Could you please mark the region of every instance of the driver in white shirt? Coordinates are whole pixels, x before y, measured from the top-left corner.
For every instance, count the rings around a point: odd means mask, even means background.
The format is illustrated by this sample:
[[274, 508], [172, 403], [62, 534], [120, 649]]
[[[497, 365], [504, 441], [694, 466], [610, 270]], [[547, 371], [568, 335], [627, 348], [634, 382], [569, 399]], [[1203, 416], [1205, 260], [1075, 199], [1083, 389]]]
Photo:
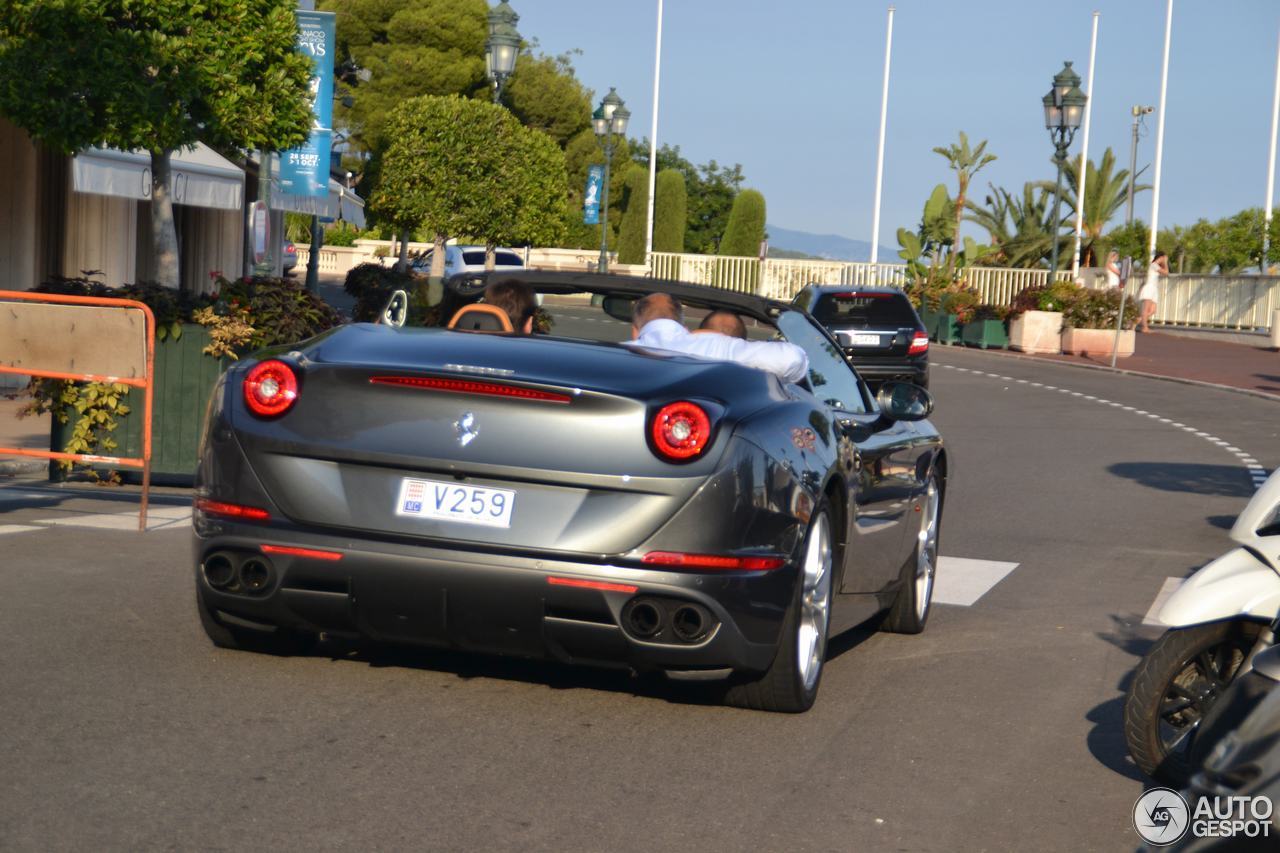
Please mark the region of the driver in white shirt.
[[695, 334], [686, 329], [682, 321], [682, 308], [678, 300], [666, 293], [652, 293], [636, 301], [633, 312], [633, 342], [635, 346], [672, 351], [714, 360], [731, 361], [774, 373], [787, 382], [800, 382], [807, 376], [808, 358], [800, 347], [784, 341], [749, 341], [705, 329]]

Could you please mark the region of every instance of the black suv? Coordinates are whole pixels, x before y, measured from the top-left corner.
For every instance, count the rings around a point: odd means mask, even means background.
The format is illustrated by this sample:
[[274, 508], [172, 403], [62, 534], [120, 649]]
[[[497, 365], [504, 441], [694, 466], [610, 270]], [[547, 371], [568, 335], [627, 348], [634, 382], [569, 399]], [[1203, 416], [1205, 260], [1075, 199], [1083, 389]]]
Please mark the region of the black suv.
[[851, 362], [867, 382], [873, 386], [888, 380], [906, 380], [922, 387], [928, 387], [928, 333], [906, 295], [898, 289], [886, 287], [835, 285], [808, 285], [794, 298], [794, 305], [807, 311], [828, 329], [841, 345]]

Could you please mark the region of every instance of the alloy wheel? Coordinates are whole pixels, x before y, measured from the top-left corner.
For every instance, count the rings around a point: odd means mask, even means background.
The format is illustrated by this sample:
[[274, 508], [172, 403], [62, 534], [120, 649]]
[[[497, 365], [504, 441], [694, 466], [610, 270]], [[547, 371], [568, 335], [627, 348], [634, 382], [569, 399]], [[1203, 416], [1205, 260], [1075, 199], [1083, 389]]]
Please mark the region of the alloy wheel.
[[932, 588], [936, 572], [938, 554], [940, 497], [936, 480], [930, 479], [926, 491], [918, 540], [916, 575], [916, 593], [915, 600], [917, 616], [922, 623], [930, 606]]
[[831, 599], [831, 574], [832, 554], [828, 516], [824, 513], [816, 518], [810, 533], [803, 564], [802, 586], [797, 641], [797, 650], [799, 671], [806, 691], [811, 690], [816, 686], [824, 658]]

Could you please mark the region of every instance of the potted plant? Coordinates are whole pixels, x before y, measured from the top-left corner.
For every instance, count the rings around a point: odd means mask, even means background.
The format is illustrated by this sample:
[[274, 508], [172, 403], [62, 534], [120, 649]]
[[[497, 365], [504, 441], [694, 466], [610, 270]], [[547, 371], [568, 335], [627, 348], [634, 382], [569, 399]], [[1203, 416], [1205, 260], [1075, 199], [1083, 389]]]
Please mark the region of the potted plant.
[[1009, 342], [1005, 320], [1007, 309], [987, 304], [980, 304], [975, 307], [969, 320], [963, 326], [961, 332], [962, 343], [969, 346], [977, 346], [983, 349], [994, 348], [1006, 348]]
[[940, 314], [937, 321], [936, 339], [939, 343], [948, 344], [960, 343], [963, 325], [973, 318], [976, 309], [980, 302], [980, 295], [960, 282], [955, 282], [940, 296]]
[[1118, 358], [1133, 355], [1135, 343], [1133, 330], [1137, 319], [1137, 308], [1130, 301], [1126, 301], [1122, 330], [1117, 334], [1117, 324], [1121, 303], [1121, 293], [1115, 289], [1096, 290], [1080, 288], [1080, 294], [1065, 307], [1061, 345], [1063, 353], [1090, 356], [1110, 356], [1114, 346]]
[[1061, 349], [1061, 336], [1063, 325], [1063, 311], [1065, 306], [1077, 298], [1078, 286], [1068, 282], [1057, 282], [1026, 288], [1018, 293], [1014, 300], [1009, 316], [1009, 349], [1030, 353], [1059, 353]]

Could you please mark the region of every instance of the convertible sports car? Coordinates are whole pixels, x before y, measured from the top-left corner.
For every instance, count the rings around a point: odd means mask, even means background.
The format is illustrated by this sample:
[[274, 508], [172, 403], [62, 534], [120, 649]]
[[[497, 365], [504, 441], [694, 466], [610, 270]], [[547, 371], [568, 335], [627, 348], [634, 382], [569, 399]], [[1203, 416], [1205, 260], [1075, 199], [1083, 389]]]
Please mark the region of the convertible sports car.
[[[303, 649], [321, 633], [664, 672], [675, 678], [722, 679], [726, 702], [760, 709], [795, 712], [810, 708], [818, 691], [828, 637], [875, 617], [890, 632], [919, 633], [929, 614], [948, 465], [942, 439], [926, 419], [933, 406], [927, 390], [889, 382], [873, 397], [828, 332], [803, 311], [783, 302], [675, 282], [604, 275], [516, 272], [542, 296], [556, 329], [535, 336], [358, 323], [242, 360], [224, 374], [210, 402], [196, 484], [194, 554], [198, 612], [205, 631], [218, 646], [280, 653]], [[754, 336], [778, 336], [804, 348], [810, 361], [808, 380], [796, 385], [747, 366], [625, 345], [634, 299], [654, 291], [670, 292], [692, 313], [717, 308], [734, 311], [754, 326]], [[478, 301], [487, 279], [481, 275], [450, 281], [449, 298], [458, 305]]]

